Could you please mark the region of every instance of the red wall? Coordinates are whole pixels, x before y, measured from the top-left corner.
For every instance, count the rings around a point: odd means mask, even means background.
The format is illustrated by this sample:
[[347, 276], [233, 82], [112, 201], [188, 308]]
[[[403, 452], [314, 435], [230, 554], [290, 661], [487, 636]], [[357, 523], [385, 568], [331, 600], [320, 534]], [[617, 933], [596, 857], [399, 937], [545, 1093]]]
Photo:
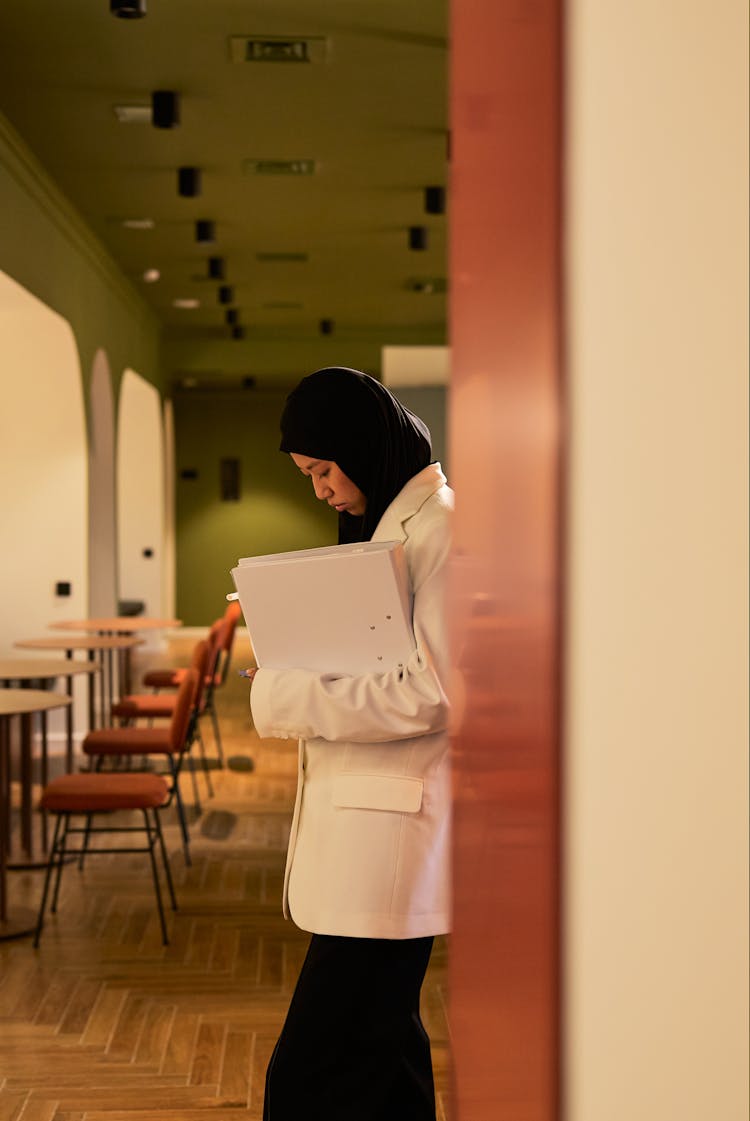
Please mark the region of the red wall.
[[455, 925], [452, 940], [450, 990], [455, 1076], [454, 1121], [550, 1121], [558, 1115], [559, 681], [561, 346], [560, 238], [561, 144], [560, 112], [561, 0], [454, 0], [452, 18], [451, 342], [453, 350], [450, 447], [451, 481], [458, 495], [453, 594], [456, 676], [454, 893]]

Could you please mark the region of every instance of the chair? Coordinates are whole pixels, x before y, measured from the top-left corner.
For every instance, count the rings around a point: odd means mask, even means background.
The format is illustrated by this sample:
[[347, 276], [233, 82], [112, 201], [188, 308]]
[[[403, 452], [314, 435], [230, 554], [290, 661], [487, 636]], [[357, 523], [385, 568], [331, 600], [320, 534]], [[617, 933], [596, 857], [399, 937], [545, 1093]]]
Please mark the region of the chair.
[[[239, 604], [235, 601], [228, 604], [223, 616], [212, 624], [209, 633], [209, 640], [215, 653], [208, 674], [201, 715], [208, 714], [211, 719], [220, 766], [224, 767], [225, 761], [223, 747], [215, 702], [215, 690], [225, 684], [237, 626], [241, 611]], [[173, 688], [179, 684], [185, 672], [183, 668], [151, 670], [144, 675], [143, 684], [156, 690], [167, 688]]]
[[[111, 706], [111, 716], [120, 719], [122, 724], [128, 724], [139, 719], [170, 719], [174, 712], [178, 695], [173, 692], [168, 694], [128, 694]], [[199, 744], [203, 771], [209, 795], [214, 795], [203, 738], [200, 731], [199, 718], [205, 707], [206, 684], [211, 664], [216, 655], [208, 640], [201, 640], [193, 648], [191, 666], [198, 674], [198, 682], [194, 702], [194, 728]], [[201, 808], [192, 760], [190, 769], [192, 777], [196, 811], [200, 814]], [[181, 680], [184, 680], [185, 672], [183, 669]]]
[[181, 827], [186, 863], [191, 864], [188, 826], [179, 783], [182, 764], [190, 749], [197, 719], [195, 699], [199, 683], [199, 671], [191, 667], [187, 670], [178, 690], [169, 724], [163, 728], [130, 726], [95, 730], [86, 736], [82, 744], [83, 753], [90, 757], [92, 768], [100, 772], [105, 759], [125, 761], [131, 766], [136, 757], [161, 756], [166, 761], [171, 782], [168, 788], [168, 805], [174, 797]]
[[[178, 908], [159, 815], [160, 811], [169, 801], [169, 786], [162, 776], [149, 773], [84, 773], [60, 775], [45, 786], [40, 801], [41, 809], [57, 816], [34, 937], [34, 947], [38, 947], [43, 926], [52, 873], [57, 870], [50, 912], [56, 914], [62, 873], [69, 856], [86, 853], [90, 855], [143, 852], [149, 854], [162, 934], [163, 944], [169, 943], [156, 858], [154, 850], [158, 844], [173, 911]], [[145, 843], [139, 847], [88, 847], [91, 834], [144, 833]], [[143, 825], [110, 823], [95, 827], [90, 822], [94, 815], [110, 815], [118, 811], [141, 811]], [[71, 817], [86, 815], [86, 826], [73, 827]], [[68, 843], [71, 836], [83, 836], [81, 847], [72, 849]]]

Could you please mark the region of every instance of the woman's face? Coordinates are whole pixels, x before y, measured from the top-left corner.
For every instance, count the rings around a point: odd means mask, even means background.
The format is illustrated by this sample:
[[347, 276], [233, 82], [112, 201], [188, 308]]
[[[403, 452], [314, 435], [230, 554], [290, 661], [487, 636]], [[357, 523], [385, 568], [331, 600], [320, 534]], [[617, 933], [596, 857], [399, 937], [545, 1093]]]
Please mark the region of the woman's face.
[[303, 475], [311, 477], [316, 497], [320, 500], [325, 501], [338, 512], [345, 512], [358, 516], [364, 514], [366, 506], [366, 496], [343, 472], [333, 461], [321, 460], [308, 456], [290, 452], [290, 456]]

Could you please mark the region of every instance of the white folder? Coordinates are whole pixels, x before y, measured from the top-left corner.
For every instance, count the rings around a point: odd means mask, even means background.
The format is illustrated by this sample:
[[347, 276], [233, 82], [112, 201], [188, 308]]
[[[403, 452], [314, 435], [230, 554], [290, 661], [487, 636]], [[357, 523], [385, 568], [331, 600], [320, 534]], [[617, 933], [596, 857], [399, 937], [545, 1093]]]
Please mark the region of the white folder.
[[350, 675], [383, 673], [405, 663], [415, 647], [411, 618], [412, 609], [407, 566], [401, 542], [365, 542], [245, 558], [231, 572], [238, 595], [227, 598], [239, 598], [258, 666], [278, 669], [293, 668]]

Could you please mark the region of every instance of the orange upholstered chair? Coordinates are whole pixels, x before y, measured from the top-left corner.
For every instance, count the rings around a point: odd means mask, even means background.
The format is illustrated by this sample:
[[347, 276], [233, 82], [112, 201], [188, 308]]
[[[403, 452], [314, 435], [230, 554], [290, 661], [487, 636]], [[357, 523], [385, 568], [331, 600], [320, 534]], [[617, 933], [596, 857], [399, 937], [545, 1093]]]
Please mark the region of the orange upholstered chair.
[[[239, 604], [235, 601], [227, 605], [223, 616], [212, 624], [208, 640], [211, 644], [213, 653], [206, 682], [206, 686], [201, 709], [201, 716], [210, 715], [220, 765], [224, 766], [224, 755], [220, 729], [215, 702], [215, 690], [224, 684], [229, 666], [240, 610]], [[151, 670], [144, 675], [143, 684], [155, 690], [173, 688], [179, 684], [185, 672], [183, 668]]]
[[125, 763], [132, 767], [134, 761], [140, 757], [159, 756], [165, 760], [171, 782], [168, 788], [169, 800], [175, 799], [182, 832], [186, 863], [190, 864], [188, 825], [179, 784], [181, 768], [190, 748], [197, 718], [195, 699], [199, 683], [199, 672], [192, 667], [187, 670], [178, 690], [169, 724], [161, 727], [148, 727], [132, 726], [94, 730], [83, 739], [82, 750], [91, 759], [92, 767], [100, 770], [106, 759], [115, 765]]
[[[131, 723], [140, 719], [171, 719], [177, 702], [177, 694], [173, 691], [165, 694], [154, 693], [126, 695], [111, 707], [111, 715], [124, 723]], [[213, 794], [210, 772], [198, 719], [205, 709], [207, 684], [211, 666], [215, 656], [215, 650], [208, 640], [200, 640], [193, 649], [191, 667], [198, 672], [198, 681], [194, 702], [195, 712], [194, 731], [199, 743], [203, 770], [209, 794]], [[200, 814], [201, 808], [197, 788], [194, 769], [191, 764], [190, 769], [193, 783], [196, 811]], [[186, 670], [182, 670], [180, 681], [184, 680]], [[192, 764], [192, 758], [188, 761]]]
[[[34, 939], [35, 948], [39, 944], [52, 874], [56, 870], [51, 912], [56, 913], [62, 872], [70, 854], [134, 853], [141, 852], [149, 854], [163, 940], [167, 944], [168, 938], [155, 851], [159, 848], [172, 908], [177, 909], [175, 893], [158, 811], [169, 802], [169, 786], [162, 776], [149, 773], [88, 773], [64, 774], [45, 785], [40, 802], [41, 809], [57, 816], [53, 842], [50, 851]], [[95, 834], [143, 834], [144, 842], [141, 846], [89, 847], [90, 837]], [[111, 815], [118, 811], [140, 811], [143, 824], [122, 823], [122, 818], [112, 822]], [[84, 815], [87, 822], [82, 826], [71, 826], [71, 818]], [[79, 848], [71, 848], [69, 842], [75, 835], [84, 838]], [[108, 824], [94, 827], [91, 822], [94, 815], [101, 816]]]

